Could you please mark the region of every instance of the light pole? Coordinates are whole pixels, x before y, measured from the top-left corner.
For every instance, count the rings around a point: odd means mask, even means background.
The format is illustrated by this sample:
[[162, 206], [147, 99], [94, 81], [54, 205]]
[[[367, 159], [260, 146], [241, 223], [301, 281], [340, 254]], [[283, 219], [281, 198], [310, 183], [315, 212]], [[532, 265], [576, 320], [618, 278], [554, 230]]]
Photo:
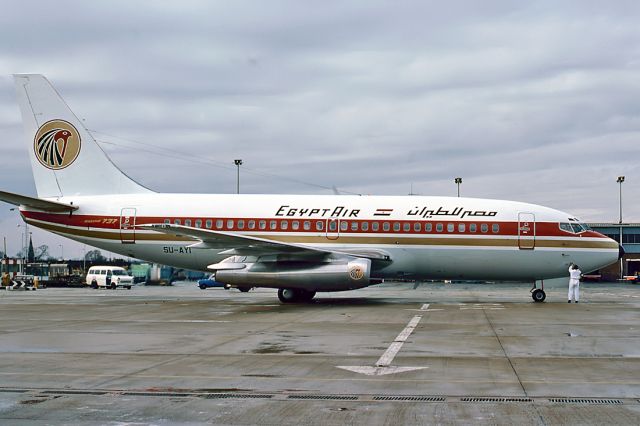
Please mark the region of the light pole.
[[619, 195], [620, 193], [619, 200], [619, 224], [622, 224], [622, 184], [625, 180], [625, 176], [618, 176], [617, 181], [618, 184], [619, 182]]
[[[617, 183], [619, 183], [619, 226], [620, 224], [619, 233], [619, 239], [620, 245], [623, 245], [623, 229], [622, 225], [623, 221], [622, 216], [622, 184], [625, 180], [625, 176], [617, 176]], [[622, 279], [624, 272], [624, 267], [623, 260], [621, 257], [620, 262], [620, 279]]]
[[4, 272], [4, 261], [5, 263], [7, 258], [8, 259], [7, 253], [6, 242], [6, 236], [3, 236], [3, 254], [2, 263], [0, 263], [0, 266], [2, 270], [0, 270], [0, 277]]
[[456, 177], [454, 180], [454, 181], [457, 185], [457, 197], [460, 197], [460, 185], [462, 182], [462, 178], [460, 177]]
[[64, 255], [63, 248], [63, 244], [59, 244], [59, 246], [61, 249], [61, 261], [64, 261]]
[[239, 194], [239, 190], [240, 174], [240, 166], [243, 163], [241, 159], [236, 159], [235, 158], [234, 163], [237, 167], [237, 194]]

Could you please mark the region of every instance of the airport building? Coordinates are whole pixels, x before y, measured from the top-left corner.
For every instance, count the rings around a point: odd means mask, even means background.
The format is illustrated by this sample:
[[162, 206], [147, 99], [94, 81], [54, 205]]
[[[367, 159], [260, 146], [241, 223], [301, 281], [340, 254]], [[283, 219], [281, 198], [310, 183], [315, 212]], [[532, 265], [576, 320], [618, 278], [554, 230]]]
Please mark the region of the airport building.
[[617, 280], [627, 276], [637, 276], [640, 272], [640, 223], [590, 223], [589, 225], [592, 229], [605, 235], [621, 243], [625, 251], [625, 255], [622, 259], [621, 263], [617, 263], [598, 271], [602, 280], [611, 281]]

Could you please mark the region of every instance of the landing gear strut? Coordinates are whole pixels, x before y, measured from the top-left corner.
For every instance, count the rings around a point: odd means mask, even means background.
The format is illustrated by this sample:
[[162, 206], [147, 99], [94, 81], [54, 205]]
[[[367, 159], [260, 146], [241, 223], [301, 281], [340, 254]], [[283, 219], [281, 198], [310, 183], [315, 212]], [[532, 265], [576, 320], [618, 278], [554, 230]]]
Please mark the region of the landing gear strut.
[[541, 288], [537, 288], [535, 280], [534, 283], [533, 287], [531, 290], [533, 300], [538, 303], [543, 302], [546, 298], [546, 294], [544, 290], [544, 282], [545, 281], [541, 280]]
[[310, 291], [299, 289], [292, 289], [282, 288], [278, 290], [278, 296], [279, 300], [283, 303], [290, 303], [303, 302], [301, 303], [309, 302], [312, 300], [316, 293], [315, 291]]

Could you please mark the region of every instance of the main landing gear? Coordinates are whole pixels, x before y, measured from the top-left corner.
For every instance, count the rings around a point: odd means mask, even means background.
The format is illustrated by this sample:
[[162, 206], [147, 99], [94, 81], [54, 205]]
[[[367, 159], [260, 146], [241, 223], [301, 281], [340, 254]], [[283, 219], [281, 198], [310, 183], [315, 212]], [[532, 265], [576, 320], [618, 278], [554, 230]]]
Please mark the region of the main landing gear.
[[301, 289], [294, 289], [282, 288], [278, 290], [278, 296], [279, 300], [283, 303], [306, 303], [312, 300], [316, 293], [315, 291], [309, 291]]
[[546, 298], [546, 294], [544, 290], [544, 282], [545, 281], [541, 280], [541, 288], [537, 288], [535, 280], [531, 291], [532, 297], [534, 301], [539, 303], [544, 301]]

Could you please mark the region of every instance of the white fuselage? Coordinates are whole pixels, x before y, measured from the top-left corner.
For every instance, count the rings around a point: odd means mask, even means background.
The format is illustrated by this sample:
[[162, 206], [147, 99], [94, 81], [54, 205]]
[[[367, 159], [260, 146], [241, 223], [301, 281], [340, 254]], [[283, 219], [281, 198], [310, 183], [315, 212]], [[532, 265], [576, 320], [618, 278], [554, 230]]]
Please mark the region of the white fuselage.
[[93, 246], [132, 257], [188, 269], [201, 270], [228, 257], [231, 247], [194, 247], [197, 241], [141, 229], [141, 225], [168, 223], [237, 234], [331, 250], [378, 250], [388, 254], [391, 261], [375, 267], [371, 274], [377, 278], [513, 280], [532, 280], [566, 276], [569, 263], [576, 263], [586, 272], [600, 268], [618, 260], [618, 243], [591, 230], [574, 232], [561, 229], [560, 224], [580, 223], [566, 213], [537, 205], [517, 202], [481, 199], [436, 197], [249, 195], [161, 194], [151, 193], [130, 195], [68, 196], [55, 200], [81, 207], [72, 213], [55, 214], [23, 209], [23, 216], [31, 224]]

